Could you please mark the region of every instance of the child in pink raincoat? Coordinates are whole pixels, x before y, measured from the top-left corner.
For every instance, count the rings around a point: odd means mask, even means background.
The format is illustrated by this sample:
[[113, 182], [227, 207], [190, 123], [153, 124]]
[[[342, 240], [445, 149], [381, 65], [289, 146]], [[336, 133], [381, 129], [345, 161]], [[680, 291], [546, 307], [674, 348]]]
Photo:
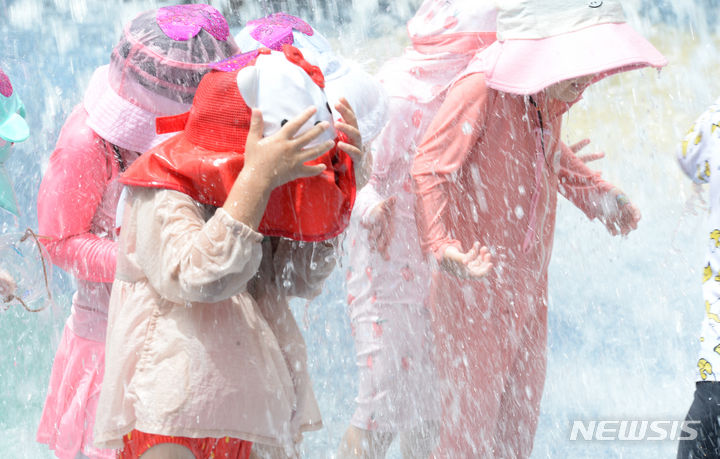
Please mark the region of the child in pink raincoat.
[[[515, 0], [503, 2], [498, 10], [497, 25], [498, 42], [483, 50], [454, 83], [418, 148], [412, 169], [416, 190], [418, 223], [424, 249], [432, 253], [445, 271], [435, 274], [429, 302], [435, 342], [435, 359], [441, 382], [444, 412], [438, 457], [527, 457], [531, 454], [545, 376], [547, 327], [547, 270], [552, 249], [557, 192], [567, 197], [591, 219], [600, 218], [612, 233], [626, 234], [635, 228], [640, 215], [622, 194], [589, 169], [560, 142], [562, 116], [581, 95], [586, 86], [610, 74], [645, 66], [661, 67], [667, 61], [626, 23], [620, 3], [613, 1], [564, 1]], [[491, 247], [494, 267], [483, 281], [475, 280], [480, 242]]]
[[398, 437], [404, 457], [427, 457], [436, 445], [440, 408], [431, 356], [432, 337], [424, 303], [430, 287], [430, 269], [421, 251], [414, 216], [415, 199], [410, 172], [416, 146], [441, 103], [452, 81], [464, 70], [475, 54], [495, 40], [495, 8], [491, 2], [483, 3], [476, 0], [426, 0], [407, 25], [412, 45], [402, 56], [385, 64], [378, 75], [390, 97], [387, 125], [372, 145], [373, 169], [370, 181], [358, 194], [348, 235], [348, 253], [349, 267], [347, 275], [348, 302], [359, 376], [355, 410], [340, 447], [339, 456], [384, 457], [393, 440]]
[[[116, 214], [122, 186], [117, 180], [118, 175], [143, 152], [169, 136], [156, 134], [155, 121], [157, 116], [178, 114], [188, 110], [201, 77], [210, 70], [208, 64], [229, 57], [238, 51], [224, 17], [215, 9], [206, 5], [184, 5], [143, 12], [127, 25], [117, 46], [113, 49], [109, 65], [98, 68], [93, 75], [82, 104], [74, 109], [64, 124], [39, 190], [38, 203], [39, 227], [41, 234], [50, 238], [47, 247], [54, 263], [75, 276], [77, 283], [71, 310], [54, 362], [47, 396], [37, 436], [39, 442], [48, 444], [60, 459], [72, 459], [76, 457], [114, 458], [115, 451], [93, 447], [92, 433], [98, 396], [104, 371], [105, 336], [110, 292], [115, 273], [118, 230]], [[174, 19], [183, 19], [185, 29], [180, 30], [171, 26]]]

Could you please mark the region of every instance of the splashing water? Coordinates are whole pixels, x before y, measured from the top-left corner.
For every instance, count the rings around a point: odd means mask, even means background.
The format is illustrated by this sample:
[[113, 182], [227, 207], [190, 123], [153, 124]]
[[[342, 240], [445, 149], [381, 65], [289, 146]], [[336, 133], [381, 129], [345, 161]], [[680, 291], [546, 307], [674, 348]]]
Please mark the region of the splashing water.
[[[560, 200], [550, 282], [548, 370], [533, 457], [672, 457], [677, 447], [674, 441], [640, 442], [569, 441], [572, 420], [683, 420], [692, 398], [699, 330], [703, 312], [700, 279], [704, 214], [685, 204], [699, 199], [675, 163], [674, 152], [681, 137], [704, 108], [720, 95], [720, 82], [716, 77], [720, 39], [716, 33], [718, 0], [659, 2], [635, 0], [623, 2], [631, 22], [667, 56], [671, 64], [658, 75], [649, 69], [607, 78], [586, 91], [584, 99], [566, 116], [563, 138], [568, 145], [588, 136], [594, 141], [587, 150], [606, 152], [606, 158], [591, 164], [624, 190], [644, 213], [639, 229], [626, 238], [612, 238], [598, 222], [589, 222], [566, 201]], [[0, 0], [5, 15], [0, 20], [0, 63], [26, 105], [32, 132], [30, 140], [16, 146], [6, 165], [13, 179], [22, 215], [16, 219], [4, 211], [0, 216], [0, 229], [6, 233], [37, 226], [35, 203], [41, 175], [65, 117], [80, 100], [94, 67], [105, 64], [124, 23], [144, 9], [171, 4], [158, 1]], [[34, 440], [54, 354], [74, 289], [70, 277], [55, 269], [54, 292], [60, 311], [32, 315], [17, 307], [0, 314], [0, 457], [49, 459], [53, 454]], [[305, 457], [333, 457], [353, 411], [356, 392], [355, 356], [346, 311], [343, 266], [327, 281], [325, 293], [307, 306], [301, 301], [293, 305], [307, 342], [310, 367], [326, 428], [307, 435], [302, 446]], [[259, 2], [224, 0], [213, 2], [228, 18], [235, 33], [243, 21], [281, 10], [303, 17], [331, 39], [341, 53], [375, 69], [406, 46], [404, 25], [420, 2], [416, 0], [263, 0]], [[389, 456], [400, 457], [395, 448]]]

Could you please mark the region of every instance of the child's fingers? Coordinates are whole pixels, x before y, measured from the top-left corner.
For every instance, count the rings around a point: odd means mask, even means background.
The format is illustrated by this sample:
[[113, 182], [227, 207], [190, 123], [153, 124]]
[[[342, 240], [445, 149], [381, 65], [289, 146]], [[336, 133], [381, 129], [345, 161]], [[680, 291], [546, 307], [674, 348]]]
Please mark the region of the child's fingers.
[[590, 139], [586, 138], [570, 146], [569, 147], [572, 152], [576, 154], [578, 152], [584, 148], [591, 143]]
[[381, 233], [381, 225], [377, 224], [378, 223], [368, 224], [368, 235], [370, 239], [371, 240], [372, 240], [374, 245], [377, 245], [378, 238]]
[[494, 264], [487, 262], [483, 262], [473, 266], [469, 273], [472, 277], [477, 278], [481, 278], [488, 274], [488, 273], [492, 268]]
[[354, 144], [359, 145], [362, 139], [361, 134], [357, 125], [353, 125], [340, 120], [335, 123], [335, 127], [339, 130], [344, 133], [352, 140]]
[[587, 163], [598, 160], [602, 159], [606, 156], [604, 152], [596, 152], [598, 153], [593, 153], [582, 155], [578, 155], [578, 157], [582, 162]]
[[618, 227], [617, 223], [613, 221], [614, 222], [610, 222], [607, 226], [608, 230], [609, 231], [611, 235], [615, 236], [619, 234]]
[[329, 150], [334, 146], [334, 141], [328, 140], [316, 146], [304, 149], [296, 156], [298, 160], [303, 163], [313, 160], [319, 157]]
[[388, 240], [388, 244], [389, 246], [389, 241], [394, 237], [395, 233], [395, 225], [394, 220], [391, 219], [388, 224], [385, 232], [387, 236]]
[[323, 121], [317, 124], [311, 128], [294, 138], [293, 138], [292, 142], [294, 146], [301, 148], [307, 145], [325, 132], [330, 126], [328, 122]]
[[386, 232], [381, 232], [378, 239], [377, 247], [379, 252], [385, 261], [389, 260], [389, 253], [388, 249], [390, 244], [390, 240]]
[[304, 110], [301, 114], [295, 117], [290, 120], [278, 131], [288, 139], [294, 138], [297, 133], [302, 126], [315, 114], [317, 110], [315, 106], [310, 106]]
[[336, 110], [340, 113], [345, 122], [349, 124], [354, 126], [358, 126], [357, 118], [352, 108], [347, 100], [343, 96], [335, 106]]
[[311, 166], [307, 165], [303, 165], [299, 167], [296, 171], [295, 178], [301, 178], [312, 177], [317, 175], [323, 172], [327, 167], [323, 164], [313, 165]]
[[250, 125], [248, 133], [247, 141], [254, 141], [256, 142], [263, 138], [264, 123], [262, 114], [259, 109], [252, 109]]
[[385, 220], [390, 222], [392, 221], [391, 216], [393, 210], [395, 205], [395, 199], [396, 198], [392, 197], [382, 203], [380, 208], [382, 216]]
[[363, 155], [362, 150], [353, 145], [343, 142], [338, 142], [338, 148], [352, 157], [353, 161], [358, 162], [362, 159]]
[[492, 256], [488, 250], [482, 257], [483, 262], [491, 263], [492, 261]]
[[478, 241], [474, 242], [471, 248], [466, 254], [464, 258], [465, 259], [465, 263], [471, 263], [478, 257], [480, 250], [480, 245]]

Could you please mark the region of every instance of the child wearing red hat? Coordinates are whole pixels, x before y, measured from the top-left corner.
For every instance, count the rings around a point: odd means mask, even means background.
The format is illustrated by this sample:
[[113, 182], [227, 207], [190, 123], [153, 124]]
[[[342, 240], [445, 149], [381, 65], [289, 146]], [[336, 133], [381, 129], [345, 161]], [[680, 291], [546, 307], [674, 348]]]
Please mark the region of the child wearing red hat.
[[246, 458], [257, 445], [283, 457], [297, 455], [296, 446], [305, 431], [321, 428], [320, 414], [309, 379], [305, 343], [287, 303], [290, 297], [314, 298], [334, 266], [332, 238], [345, 229], [356, 193], [352, 157], [359, 159], [361, 141], [352, 110], [343, 105], [345, 122], [334, 126], [350, 138], [338, 143], [323, 90], [323, 74], [296, 49], [287, 45], [281, 53], [262, 50], [240, 55], [220, 63], [201, 82], [189, 114], [158, 120], [158, 129], [183, 131], [140, 157], [124, 174], [121, 181], [129, 186], [109, 314], [106, 371], [100, 396], [95, 438], [101, 446], [122, 448], [121, 457], [179, 454], [189, 448], [197, 458], [212, 457], [207, 446], [222, 444], [227, 457]]

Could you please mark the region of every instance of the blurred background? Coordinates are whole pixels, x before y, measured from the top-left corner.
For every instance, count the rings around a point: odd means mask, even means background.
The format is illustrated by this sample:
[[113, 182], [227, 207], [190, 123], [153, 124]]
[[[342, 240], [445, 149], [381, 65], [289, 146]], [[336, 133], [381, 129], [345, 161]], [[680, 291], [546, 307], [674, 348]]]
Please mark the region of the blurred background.
[[[549, 366], [533, 458], [622, 457], [643, 458], [674, 457], [677, 445], [671, 441], [619, 442], [568, 441], [572, 420], [683, 420], [693, 395], [700, 325], [704, 310], [701, 291], [707, 192], [695, 190], [677, 167], [674, 154], [681, 138], [699, 114], [720, 95], [718, 21], [719, 0], [623, 1], [630, 23], [650, 39], [671, 63], [661, 72], [646, 70], [613, 76], [588, 89], [566, 118], [563, 139], [569, 145], [588, 136], [592, 141], [586, 152], [604, 151], [607, 158], [590, 164], [629, 195], [644, 213], [639, 229], [626, 238], [612, 238], [599, 222], [591, 222], [564, 200], [560, 200], [550, 284]], [[103, 0], [0, 0], [0, 64], [26, 105], [32, 138], [16, 146], [6, 165], [14, 182], [22, 214], [19, 218], [0, 212], [0, 231], [14, 233], [37, 227], [36, 202], [40, 179], [64, 119], [80, 100], [94, 68], [107, 63], [123, 24], [142, 11], [176, 2]], [[35, 442], [35, 431], [43, 404], [52, 361], [74, 289], [71, 278], [56, 267], [53, 276], [54, 306], [36, 315], [16, 307], [0, 313], [0, 458], [52, 458], [51, 451]], [[236, 33], [244, 22], [279, 10], [301, 16], [330, 38], [338, 52], [361, 63], [373, 72], [407, 45], [404, 25], [418, 7], [420, 0], [223, 0], [210, 2], [224, 13]], [[303, 445], [306, 458], [332, 458], [352, 413], [356, 386], [354, 352], [346, 311], [343, 262], [326, 284], [326, 292], [311, 303], [298, 302], [292, 305], [307, 341], [312, 373], [326, 428], [307, 435]], [[400, 457], [395, 448], [390, 457]]]

